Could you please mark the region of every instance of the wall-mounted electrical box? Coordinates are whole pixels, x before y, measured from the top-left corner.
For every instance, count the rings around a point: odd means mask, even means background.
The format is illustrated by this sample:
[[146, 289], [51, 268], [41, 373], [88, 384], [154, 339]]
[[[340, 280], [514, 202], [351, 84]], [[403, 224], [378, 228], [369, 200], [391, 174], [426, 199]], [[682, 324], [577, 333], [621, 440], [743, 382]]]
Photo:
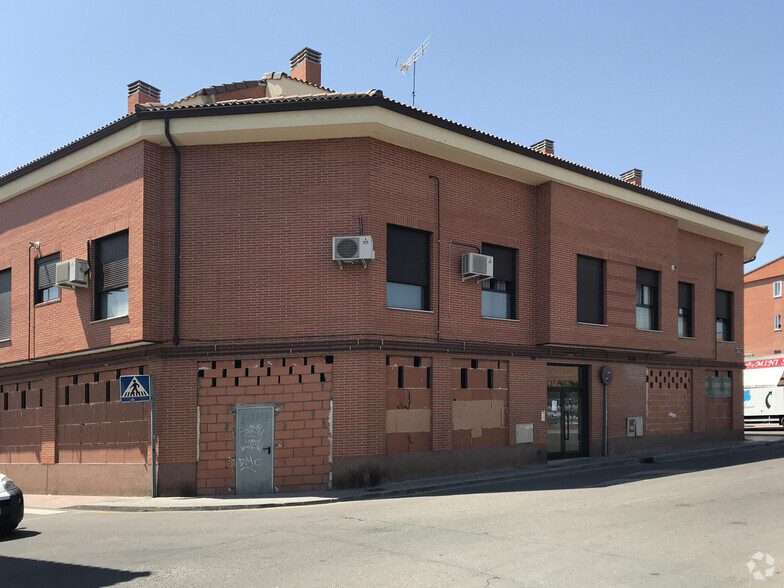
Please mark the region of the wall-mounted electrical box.
[[85, 260], [77, 259], [70, 259], [56, 263], [55, 270], [55, 280], [56, 286], [63, 288], [75, 289], [77, 287], [86, 287], [88, 284], [89, 263]]
[[531, 423], [529, 424], [516, 424], [516, 443], [520, 444], [525, 443], [533, 443], [533, 424]]
[[643, 417], [627, 417], [627, 437], [639, 437], [643, 436]]
[[462, 255], [461, 264], [461, 272], [463, 281], [468, 279], [475, 278], [479, 281], [484, 281], [493, 277], [493, 257], [477, 253], [466, 253]]

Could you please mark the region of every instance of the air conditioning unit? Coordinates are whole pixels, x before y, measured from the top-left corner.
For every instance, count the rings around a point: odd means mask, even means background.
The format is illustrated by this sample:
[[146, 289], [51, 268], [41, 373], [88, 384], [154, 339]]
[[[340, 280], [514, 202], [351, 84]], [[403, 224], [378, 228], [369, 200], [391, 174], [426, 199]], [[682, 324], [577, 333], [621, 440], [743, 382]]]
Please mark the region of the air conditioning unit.
[[375, 258], [372, 237], [368, 235], [363, 235], [359, 236], [333, 237], [333, 261], [337, 262], [338, 266], [342, 268], [342, 263], [353, 263], [360, 262], [366, 267], [367, 261]]
[[484, 281], [493, 277], [493, 257], [477, 253], [466, 253], [462, 255], [461, 271], [463, 281], [468, 279], [475, 278], [479, 281]]
[[85, 260], [77, 259], [70, 259], [56, 263], [55, 270], [55, 282], [58, 287], [74, 289], [77, 287], [86, 287], [88, 284], [89, 263]]

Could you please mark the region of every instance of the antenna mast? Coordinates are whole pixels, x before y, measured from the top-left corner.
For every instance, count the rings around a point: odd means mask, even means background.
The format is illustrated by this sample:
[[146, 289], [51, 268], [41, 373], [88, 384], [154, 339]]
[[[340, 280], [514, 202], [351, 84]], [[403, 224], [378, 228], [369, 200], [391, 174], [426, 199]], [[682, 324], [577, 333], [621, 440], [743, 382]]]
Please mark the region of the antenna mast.
[[406, 75], [408, 71], [410, 67], [413, 71], [412, 102], [412, 107], [415, 103], [416, 73], [416, 63], [425, 53], [428, 49], [430, 42], [430, 34], [426, 39], [411, 55], [405, 62], [401, 63], [399, 59], [397, 61], [395, 67], [401, 74]]

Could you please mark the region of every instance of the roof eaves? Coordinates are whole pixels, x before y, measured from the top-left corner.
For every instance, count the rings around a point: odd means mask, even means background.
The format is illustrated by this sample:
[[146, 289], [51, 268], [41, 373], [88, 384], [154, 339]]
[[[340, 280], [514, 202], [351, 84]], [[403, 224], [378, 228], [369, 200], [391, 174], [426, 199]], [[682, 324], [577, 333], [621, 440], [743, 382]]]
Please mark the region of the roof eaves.
[[134, 124], [137, 120], [137, 115], [134, 111], [93, 131], [25, 164], [0, 175], [0, 185], [3, 185], [34, 171], [102, 139]]
[[603, 172], [557, 157], [450, 120], [386, 97], [380, 89], [365, 92], [335, 93], [225, 101], [207, 104], [165, 105], [154, 103], [136, 105], [136, 111], [19, 168], [0, 176], [0, 186], [136, 122], [143, 119], [176, 118], [195, 116], [208, 116], [283, 111], [289, 110], [371, 106], [379, 106], [399, 113], [525, 156], [533, 158], [667, 203], [764, 234], [768, 234], [768, 227], [734, 218], [644, 187], [635, 185]]
[[389, 105], [394, 110], [457, 132], [520, 154], [553, 164], [558, 166], [638, 193], [680, 207], [765, 234], [769, 232], [767, 225], [744, 221], [688, 202], [642, 186], [636, 186], [617, 177], [559, 157], [541, 152], [524, 145], [510, 141], [447, 119], [388, 98], [384, 98], [385, 103]]

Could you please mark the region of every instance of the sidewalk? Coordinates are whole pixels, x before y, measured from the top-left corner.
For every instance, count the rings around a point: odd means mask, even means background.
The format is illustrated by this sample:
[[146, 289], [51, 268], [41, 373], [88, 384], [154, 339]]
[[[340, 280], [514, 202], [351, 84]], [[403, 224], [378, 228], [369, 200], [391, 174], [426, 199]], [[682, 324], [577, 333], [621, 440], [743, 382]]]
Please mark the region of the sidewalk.
[[132, 497], [45, 495], [25, 494], [25, 506], [30, 508], [144, 512], [152, 511], [229, 510], [324, 504], [344, 501], [408, 495], [430, 491], [473, 486], [505, 480], [532, 478], [637, 463], [641, 461], [660, 463], [704, 455], [744, 451], [784, 442], [784, 440], [766, 441], [741, 441], [716, 445], [699, 446], [682, 450], [618, 456], [565, 459], [527, 467], [487, 471], [469, 474], [388, 483], [369, 488], [289, 494], [268, 495], [255, 497], [234, 496], [192, 497]]

